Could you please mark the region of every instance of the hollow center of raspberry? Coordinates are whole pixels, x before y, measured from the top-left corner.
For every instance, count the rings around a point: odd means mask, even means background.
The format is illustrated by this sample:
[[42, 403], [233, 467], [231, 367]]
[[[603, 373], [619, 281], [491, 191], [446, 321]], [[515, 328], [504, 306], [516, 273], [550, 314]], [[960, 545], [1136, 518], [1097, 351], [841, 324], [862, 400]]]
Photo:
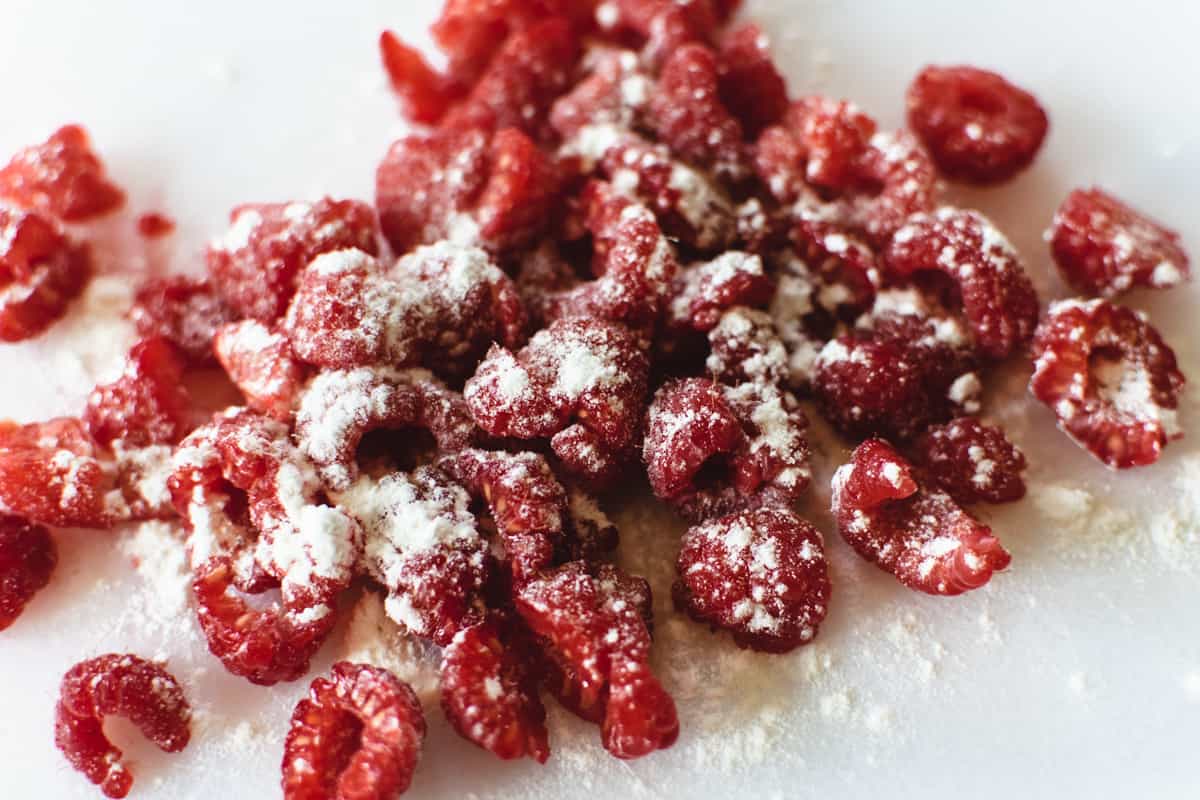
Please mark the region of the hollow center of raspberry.
[[727, 454], [716, 454], [707, 459], [696, 472], [693, 477], [693, 485], [698, 492], [718, 492], [732, 484], [733, 469]]
[[329, 775], [332, 779], [331, 783], [335, 783], [338, 776], [346, 769], [355, 753], [360, 749], [363, 727], [363, 722], [354, 714], [343, 711], [337, 711], [338, 721], [327, 729], [324, 755], [328, 759]]
[[355, 460], [361, 472], [377, 479], [397, 471], [410, 471], [420, 466], [431, 463], [437, 457], [438, 449], [436, 440], [428, 430], [417, 428], [383, 429], [371, 431], [364, 435], [356, 451]]

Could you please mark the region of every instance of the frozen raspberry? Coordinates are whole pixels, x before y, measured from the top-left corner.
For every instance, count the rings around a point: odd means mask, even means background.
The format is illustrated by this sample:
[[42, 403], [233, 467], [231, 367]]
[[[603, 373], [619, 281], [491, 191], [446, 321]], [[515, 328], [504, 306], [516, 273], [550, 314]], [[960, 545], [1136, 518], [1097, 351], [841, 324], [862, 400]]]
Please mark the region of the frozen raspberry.
[[124, 192], [109, 180], [102, 162], [92, 150], [89, 135], [79, 125], [68, 125], [57, 130], [44, 143], [28, 147], [18, 152], [0, 172], [0, 196], [22, 206], [41, 211], [68, 222], [79, 222], [109, 213], [121, 207], [125, 200]]
[[0, 515], [0, 632], [12, 625], [35, 595], [48, 584], [58, 560], [56, 546], [47, 529], [16, 516]]
[[607, 750], [619, 758], [636, 758], [673, 745], [679, 733], [675, 705], [648, 667], [650, 636], [644, 611], [651, 607], [649, 584], [605, 564], [591, 568], [582, 562], [571, 562], [520, 589], [516, 599], [519, 613], [533, 632], [545, 639], [553, 655], [572, 676], [579, 708], [598, 717], [599, 704], [603, 704], [602, 741]]
[[1033, 342], [1035, 369], [1029, 386], [1034, 396], [1054, 411], [1060, 428], [1109, 467], [1118, 469], [1155, 463], [1166, 443], [1183, 435], [1177, 420], [1179, 398], [1186, 380], [1178, 368], [1174, 353], [1143, 314], [1099, 299], [1086, 302], [1071, 300], [1052, 304]]
[[590, 483], [603, 484], [615, 478], [617, 470], [632, 454], [647, 383], [648, 362], [633, 336], [622, 326], [605, 322], [567, 319], [557, 321], [536, 334], [518, 354], [495, 346], [464, 388], [464, 396], [476, 423], [491, 435], [521, 439], [550, 439], [551, 448], [568, 472]]
[[391, 31], [384, 31], [380, 36], [379, 43], [381, 58], [392, 88], [397, 95], [408, 118], [417, 123], [435, 123], [442, 117], [453, 102], [461, 96], [462, 88], [449, 78], [439, 73], [429, 64], [418, 50], [405, 44]]
[[244, 396], [248, 406], [254, 410], [283, 421], [289, 420], [293, 413], [307, 375], [307, 368], [297, 360], [286, 336], [255, 320], [244, 320], [220, 327], [213, 340], [213, 350], [222, 367]]
[[543, 708], [534, 674], [521, 649], [501, 639], [501, 626], [490, 620], [460, 631], [444, 650], [441, 668], [441, 704], [448, 719], [461, 736], [507, 761], [528, 756], [543, 764], [548, 759], [550, 752]]
[[619, 541], [619, 532], [617, 527], [601, 508], [593, 496], [576, 486], [567, 486], [567, 510], [564, 538], [558, 559], [559, 562], [576, 561], [596, 562], [615, 551]]
[[853, 199], [854, 216], [869, 240], [876, 247], [883, 247], [911, 215], [931, 211], [934, 207], [938, 188], [937, 175], [931, 159], [914, 136], [906, 131], [875, 133], [860, 160], [857, 170], [858, 181], [867, 190]]
[[719, 49], [719, 90], [721, 103], [737, 118], [748, 136], [755, 137], [766, 127], [779, 121], [787, 111], [788, 101], [786, 82], [772, 60], [767, 36], [756, 24], [746, 24], [727, 34], [722, 40]]
[[138, 287], [129, 315], [140, 335], [144, 337], [162, 336], [172, 342], [187, 358], [190, 364], [205, 365], [213, 362], [213, 340], [218, 328], [236, 320], [236, 315], [226, 306], [209, 280], [181, 275], [149, 280]]
[[764, 271], [762, 260], [759, 256], [739, 251], [730, 251], [711, 261], [692, 266], [680, 272], [675, 282], [675, 292], [670, 305], [670, 321], [673, 326], [687, 326], [703, 333], [711, 330], [726, 311], [736, 306], [761, 307], [769, 303], [775, 287]]
[[840, 192], [849, 189], [855, 182], [860, 162], [864, 157], [876, 132], [876, 122], [852, 102], [820, 96], [809, 96], [795, 103], [788, 110], [786, 124], [799, 138], [805, 157], [805, 176], [808, 182], [821, 188]]
[[1047, 115], [1034, 96], [993, 72], [967, 66], [945, 67], [927, 66], [915, 77], [907, 92], [906, 101], [909, 127], [918, 135], [933, 157], [942, 173], [953, 179], [983, 185], [1004, 182], [1030, 165], [1039, 150], [1048, 130]]
[[543, 457], [534, 453], [513, 453], [467, 449], [439, 461], [439, 466], [473, 496], [488, 506], [516, 582], [522, 584], [550, 565], [556, 549], [563, 541], [567, 495]]
[[943, 425], [932, 427], [914, 443], [913, 449], [916, 462], [924, 467], [930, 480], [962, 504], [1013, 502], [1024, 497], [1026, 489], [1021, 474], [1026, 466], [1025, 455], [1005, 437], [1003, 429], [983, 424], [975, 417], [961, 417]]
[[888, 272], [899, 277], [909, 277], [925, 272], [941, 272], [953, 280], [977, 350], [987, 358], [1000, 360], [1015, 353], [1031, 339], [1038, 320], [1038, 298], [1015, 250], [1005, 237], [984, 217], [976, 212], [944, 207], [933, 213], [914, 216], [895, 235], [885, 254]]
[[156, 337], [141, 340], [130, 349], [122, 375], [114, 382], [96, 387], [89, 396], [82, 418], [94, 439], [104, 446], [137, 447], [158, 444], [175, 444], [193, 428], [193, 411], [190, 396], [181, 382], [184, 366], [177, 351], [166, 339]]
[[170, 217], [158, 212], [148, 212], [139, 216], [136, 221], [136, 227], [139, 235], [147, 239], [157, 239], [171, 234], [175, 228], [175, 221]]
[[[642, 69], [636, 54], [631, 51], [614, 49], [590, 53], [584, 63], [591, 62], [591, 72], [571, 90], [554, 102], [550, 114], [551, 125], [562, 138], [569, 138], [592, 126], [614, 126], [624, 129], [632, 129], [640, 123], [649, 100], [654, 91], [654, 82]], [[594, 127], [591, 132], [600, 132], [604, 128]]]
[[122, 751], [106, 738], [103, 728], [104, 719], [109, 716], [124, 717], [134, 724], [144, 736], [166, 753], [181, 752], [189, 744], [191, 710], [178, 682], [162, 665], [132, 655], [107, 654], [76, 664], [63, 677], [55, 715], [55, 744], [74, 769], [82, 773], [109, 798], [124, 798], [133, 784], [133, 775], [122, 761]]
[[318, 677], [311, 683], [307, 697], [297, 702], [285, 741], [282, 763], [283, 800], [323, 800], [327, 798], [366, 800], [392, 800], [407, 791], [420, 756], [427, 727], [419, 701], [411, 687], [380, 667], [343, 661], [333, 664], [330, 678]]
[[765, 312], [737, 306], [722, 315], [718, 324], [708, 334], [710, 353], [705, 363], [706, 370], [713, 379], [726, 384], [758, 383], [773, 386], [781, 386], [791, 377], [788, 352], [777, 332], [771, 316]]
[[240, 315], [268, 323], [282, 316], [296, 288], [300, 273], [310, 261], [321, 254], [353, 247], [372, 254], [378, 253], [378, 227], [374, 212], [368, 205], [355, 201], [324, 198], [314, 203], [298, 202], [242, 205], [230, 212], [230, 230], [209, 245], [206, 256], [210, 278], [227, 305]]
[[737, 178], [745, 174], [745, 153], [742, 146], [743, 133], [741, 125], [720, 100], [718, 59], [710, 48], [697, 44], [688, 44], [670, 54], [662, 69], [654, 94], [650, 98], [647, 115], [649, 123], [660, 139], [680, 158], [696, 167], [707, 168], [722, 177]]
[[883, 440], [871, 439], [856, 447], [849, 463], [840, 467], [833, 477], [833, 512], [843, 537], [863, 557], [893, 575], [909, 588], [935, 595], [956, 595], [985, 585], [995, 571], [1003, 571], [1012, 560], [988, 527], [976, 520], [943, 491], [918, 484], [912, 465]]
[[677, 604], [696, 620], [731, 631], [737, 645], [766, 652], [785, 653], [813, 640], [826, 613], [831, 591], [821, 533], [786, 508], [763, 508], [727, 515], [690, 528], [683, 537], [677, 565], [679, 577], [674, 589]]
[[1186, 280], [1190, 276], [1189, 260], [1177, 233], [1162, 226], [1098, 188], [1074, 190], [1057, 210], [1049, 235], [1051, 251], [1061, 274], [1076, 291], [1112, 298], [1134, 286], [1169, 288]]
[[102, 463], [100, 450], [80, 420], [72, 418], [58, 418], [46, 422], [23, 425], [0, 421], [0, 501], [7, 510], [41, 524], [59, 527], [107, 528], [115, 522], [111, 496], [115, 481], [110, 465]]
[[13, 342], [30, 338], [42, 332], [63, 315], [69, 302], [81, 293], [91, 274], [92, 265], [88, 247], [72, 243], [54, 220], [39, 214], [0, 206], [0, 341]]
[[439, 470], [425, 465], [410, 473], [392, 472], [377, 480], [363, 475], [349, 489], [338, 496], [339, 503], [357, 517], [366, 532], [364, 567], [370, 576], [388, 590], [385, 606], [388, 616], [414, 634], [446, 646], [458, 631], [478, 621], [478, 600], [486, 579], [487, 541], [481, 536], [470, 508], [470, 495]]

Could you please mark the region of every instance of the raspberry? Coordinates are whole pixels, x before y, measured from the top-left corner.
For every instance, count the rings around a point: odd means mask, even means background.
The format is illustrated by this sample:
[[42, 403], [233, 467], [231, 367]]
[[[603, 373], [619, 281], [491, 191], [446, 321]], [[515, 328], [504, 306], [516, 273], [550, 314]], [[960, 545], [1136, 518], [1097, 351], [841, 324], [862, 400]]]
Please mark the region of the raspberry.
[[916, 138], [905, 130], [889, 133], [877, 133], [871, 139], [858, 164], [857, 173], [858, 182], [865, 185], [867, 191], [852, 198], [853, 212], [859, 226], [873, 246], [883, 247], [913, 214], [928, 212], [934, 208], [938, 186], [934, 165]]
[[876, 132], [876, 122], [853, 103], [845, 100], [838, 101], [822, 96], [809, 96], [795, 103], [788, 110], [785, 123], [789, 129], [796, 132], [805, 157], [805, 177], [809, 183], [822, 188], [840, 192], [851, 188], [856, 180], [860, 162], [864, 157]]
[[47, 529], [16, 516], [0, 515], [0, 632], [12, 625], [35, 595], [48, 584], [57, 563], [57, 548]]
[[754, 138], [765, 128], [778, 122], [788, 110], [787, 84], [772, 60], [767, 37], [760, 27], [754, 24], [745, 24], [724, 36], [719, 46], [719, 89], [720, 101], [738, 120], [748, 137]]
[[444, 650], [441, 668], [441, 704], [448, 719], [460, 735], [505, 761], [528, 756], [544, 764], [550, 753], [544, 711], [533, 672], [520, 651], [502, 639], [500, 626], [489, 620], [460, 631]]
[[1048, 117], [1033, 95], [1007, 81], [996, 73], [968, 66], [948, 67], [927, 66], [913, 79], [906, 96], [908, 124], [928, 149], [942, 173], [953, 179], [983, 185], [1002, 183], [1030, 165], [1039, 150], [1048, 130]]
[[566, 261], [554, 240], [546, 239], [534, 250], [527, 253], [521, 258], [515, 283], [532, 328], [539, 329], [546, 326], [551, 319], [559, 313], [558, 299], [565, 292], [579, 283], [579, 279], [573, 267]]
[[1111, 298], [1134, 286], [1169, 288], [1186, 280], [1190, 276], [1189, 260], [1177, 233], [1162, 226], [1098, 188], [1074, 190], [1064, 201], [1057, 211], [1048, 234], [1052, 253], [1060, 272], [1067, 282], [1078, 291]]
[[1015, 250], [1005, 237], [984, 217], [976, 212], [943, 207], [933, 214], [921, 214], [910, 219], [895, 235], [885, 254], [886, 268], [897, 277], [909, 277], [930, 271], [941, 272], [953, 280], [977, 350], [986, 358], [999, 360], [1013, 354], [1031, 340], [1038, 318], [1038, 298]]
[[378, 253], [378, 227], [374, 212], [368, 205], [355, 201], [324, 198], [314, 203], [297, 202], [241, 205], [231, 211], [229, 231], [209, 245], [206, 256], [210, 278], [227, 305], [240, 315], [269, 323], [283, 315], [296, 288], [301, 271], [317, 255], [353, 247], [374, 254]]
[[528, 345], [514, 355], [509, 349], [494, 347], [465, 386], [464, 396], [475, 422], [490, 435], [527, 440], [549, 438], [552, 449], [569, 473], [599, 485], [611, 481], [632, 453], [647, 383], [648, 362], [633, 336], [622, 326], [601, 321], [558, 320], [533, 336]]
[[1012, 559], [989, 529], [966, 512], [945, 491], [920, 485], [912, 465], [882, 439], [870, 439], [858, 446], [851, 456], [851, 462], [840, 467], [834, 475], [832, 509], [843, 538], [863, 557], [891, 574], [911, 589], [937, 595], [956, 595], [985, 585], [995, 571], [1003, 571]]
[[102, 162], [92, 150], [89, 135], [79, 125], [68, 125], [57, 130], [44, 143], [28, 147], [18, 152], [0, 172], [0, 196], [22, 206], [40, 211], [68, 222], [82, 222], [118, 209], [126, 202], [124, 192], [109, 180]]
[[735, 212], [735, 224], [737, 232], [735, 242], [742, 250], [759, 255], [771, 253], [784, 247], [786, 243], [786, 217], [782, 210], [770, 207], [759, 197], [752, 197], [737, 205]]
[[108, 528], [114, 523], [113, 492], [115, 479], [111, 465], [101, 462], [99, 450], [81, 421], [73, 418], [58, 418], [46, 422], [23, 425], [0, 421], [0, 501], [7, 510], [38, 523], [58, 527]]
[[781, 204], [793, 204], [809, 189], [804, 173], [804, 167], [807, 151], [796, 133], [780, 125], [766, 127], [759, 135], [752, 148], [752, 162], [755, 174], [773, 198]]
[[88, 247], [71, 242], [55, 221], [36, 212], [27, 212], [0, 206], [0, 341], [13, 342], [29, 339], [41, 333], [64, 314], [68, 303], [82, 292], [91, 274], [92, 265]]
[[706, 370], [715, 380], [732, 385], [752, 383], [781, 387], [790, 374], [788, 353], [768, 313], [741, 307], [736, 307], [724, 313], [717, 325], [709, 333], [710, 353], [705, 363]]
[[363, 800], [388, 800], [404, 793], [409, 787], [420, 756], [427, 728], [419, 701], [411, 688], [385, 669], [342, 661], [333, 665], [330, 678], [318, 677], [311, 683], [307, 697], [297, 702], [285, 741], [282, 765], [282, 783], [284, 800], [321, 800], [325, 798], [357, 798]]
[[133, 775], [121, 760], [122, 753], [105, 735], [102, 724], [106, 716], [121, 716], [133, 723], [144, 736], [166, 753], [181, 752], [189, 744], [191, 710], [177, 680], [162, 666], [133, 655], [107, 654], [77, 664], [64, 675], [55, 714], [55, 744], [74, 769], [82, 773], [108, 797], [121, 798], [127, 795], [133, 783]]
[[813, 286], [812, 300], [815, 305], [806, 320], [807, 326], [825, 336], [831, 335], [839, 322], [850, 323], [870, 308], [874, 300], [879, 279], [877, 257], [870, 247], [839, 224], [822, 221], [801, 219], [793, 226], [790, 236], [800, 261], [789, 259], [783, 269], [808, 277]]
[[729, 388], [703, 378], [675, 380], [659, 389], [648, 411], [643, 456], [654, 495], [673, 506], [687, 519], [696, 522], [733, 511], [782, 500], [795, 500], [807, 486], [811, 476], [805, 432], [808, 423], [793, 397], [772, 386], [748, 383]]
[[285, 422], [291, 418], [307, 374], [307, 368], [296, 359], [289, 341], [282, 333], [272, 330], [258, 320], [245, 320], [222, 326], [213, 338], [213, 351], [229, 377], [242, 393], [251, 409]]
[[[712, 40], [720, 23], [727, 19], [736, 3], [731, 4], [728, 0], [696, 0], [686, 3], [678, 3], [673, 0], [613, 0], [611, 19], [598, 19], [603, 32], [611, 34], [634, 34], [646, 40], [642, 56], [649, 64], [660, 65], [683, 46], [691, 42]], [[596, 10], [599, 16], [602, 6]]]
[[104, 446], [139, 447], [156, 444], [175, 444], [192, 429], [193, 411], [189, 394], [181, 382], [184, 366], [177, 351], [166, 339], [156, 337], [141, 340], [130, 349], [122, 375], [113, 383], [97, 386], [89, 396], [83, 415], [83, 420], [94, 439]]
[[565, 16], [577, 27], [584, 27], [589, 22], [592, 0], [581, 2], [574, 0], [448, 0], [444, 5], [440, 16], [430, 29], [435, 40], [448, 57], [451, 72], [468, 80], [475, 80], [503, 44], [510, 33], [527, 28], [550, 16]]
[[146, 281], [137, 290], [129, 315], [140, 335], [144, 337], [160, 336], [166, 338], [184, 354], [190, 364], [201, 366], [213, 363], [213, 340], [218, 329], [236, 319], [235, 314], [223, 303], [210, 280], [181, 275]]
[[826, 613], [831, 591], [821, 533], [786, 508], [763, 508], [727, 515], [690, 528], [683, 538], [677, 564], [679, 579], [675, 585], [676, 603], [695, 619], [731, 631], [735, 642], [741, 647], [776, 653], [788, 652], [813, 640]]
[[708, 168], [721, 177], [736, 178], [745, 173], [745, 155], [742, 145], [743, 134], [741, 124], [721, 103], [719, 87], [719, 62], [712, 50], [700, 44], [688, 44], [671, 53], [664, 64], [655, 91], [651, 97], [647, 112], [648, 122], [659, 138], [680, 158], [696, 167]]
[[1035, 368], [1029, 387], [1034, 396], [1054, 411], [1060, 428], [1109, 467], [1118, 469], [1155, 463], [1166, 443], [1183, 435], [1177, 420], [1177, 410], [1185, 379], [1177, 367], [1174, 353], [1143, 314], [1099, 299], [1086, 302], [1071, 300], [1052, 304], [1033, 341]]
[[506, 252], [524, 246], [537, 238], [553, 213], [560, 178], [554, 164], [529, 137], [516, 128], [507, 128], [499, 131], [493, 138], [489, 150], [489, 174], [476, 211], [481, 240], [491, 251]]
[[[654, 83], [642, 69], [636, 54], [630, 50], [615, 50], [590, 51], [586, 60], [593, 62], [590, 73], [553, 104], [550, 114], [550, 122], [555, 131], [566, 140], [591, 126], [615, 126], [622, 129], [632, 129], [642, 120], [646, 106], [654, 90]], [[595, 132], [604, 128], [592, 128]]]
[[408, 118], [417, 123], [436, 123], [451, 105], [461, 94], [461, 88], [450, 79], [440, 74], [431, 67], [419, 51], [405, 44], [392, 31], [384, 31], [380, 36], [379, 43], [381, 58], [392, 88], [397, 95]]
[[[777, 288], [769, 310], [775, 333], [786, 350], [786, 384], [796, 390], [807, 389], [811, 381], [817, 357], [823, 343], [815, 328], [815, 318], [825, 322], [824, 314], [818, 314], [814, 301], [817, 294], [817, 279], [802, 261], [791, 257], [783, 263], [777, 278]], [[756, 338], [766, 335], [765, 327], [757, 327], [751, 334]]]
[[698, 264], [680, 272], [675, 282], [674, 293], [670, 306], [670, 322], [673, 327], [687, 326], [701, 332], [707, 332], [714, 328], [725, 312], [735, 306], [761, 307], [769, 303], [774, 289], [771, 281], [764, 272], [762, 260], [759, 256], [739, 251], [729, 251], [709, 262]]
[[175, 221], [168, 216], [157, 212], [148, 212], [139, 216], [136, 221], [137, 232], [145, 239], [157, 239], [171, 234], [175, 228]]
[[984, 425], [975, 417], [960, 417], [946, 424], [932, 427], [914, 443], [913, 449], [916, 462], [924, 467], [930, 480], [961, 504], [1013, 502], [1024, 497], [1026, 489], [1020, 473], [1026, 468], [1026, 459], [1022, 452], [1008, 440], [1001, 428]]

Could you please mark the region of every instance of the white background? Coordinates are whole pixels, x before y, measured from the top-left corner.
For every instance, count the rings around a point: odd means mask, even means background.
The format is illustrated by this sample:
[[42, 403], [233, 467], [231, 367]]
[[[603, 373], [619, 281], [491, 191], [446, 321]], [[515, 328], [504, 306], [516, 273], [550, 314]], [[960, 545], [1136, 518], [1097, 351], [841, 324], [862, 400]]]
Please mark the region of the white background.
[[[659, 666], [680, 703], [684, 733], [675, 749], [629, 765], [604, 757], [595, 730], [553, 711], [551, 764], [502, 764], [454, 737], [430, 704], [431, 733], [412, 796], [417, 797], [806, 797], [1200, 797], [1195, 751], [1200, 735], [1200, 534], [1184, 464], [1196, 465], [1200, 433], [1169, 448], [1161, 464], [1134, 475], [1111, 475], [1054, 433], [1046, 410], [1021, 402], [1021, 374], [998, 382], [994, 405], [1031, 458], [1030, 483], [1082, 485], [1139, 523], [1114, 530], [1052, 521], [1032, 502], [985, 514], [1014, 555], [1013, 567], [984, 590], [952, 600], [918, 596], [855, 558], [834, 534], [829, 540], [835, 585], [831, 614], [816, 644], [786, 657], [750, 655], [671, 615], [667, 596], [675, 521], [634, 501], [618, 510], [631, 566], [650, 574], [657, 590]], [[93, 230], [109, 273], [197, 269], [204, 240], [221, 229], [227, 208], [238, 202], [338, 195], [371, 198], [374, 165], [400, 126], [377, 63], [375, 39], [384, 26], [420, 42], [434, 9], [431, 0], [160, 3], [128, 0], [1, 0], [0, 5], [0, 154], [40, 139], [68, 120], [87, 124], [117, 180], [130, 190], [129, 210]], [[900, 122], [904, 86], [921, 64], [965, 62], [998, 69], [1039, 95], [1053, 118], [1051, 135], [1035, 169], [1002, 190], [951, 195], [988, 211], [1021, 249], [1046, 296], [1061, 294], [1040, 236], [1059, 200], [1075, 185], [1098, 182], [1180, 228], [1192, 253], [1200, 257], [1200, 99], [1195, 41], [1200, 15], [1194, 2], [1004, 2], [751, 2], [749, 11], [770, 33], [796, 93], [819, 90], [856, 99], [888, 126]], [[173, 623], [161, 600], [131, 568], [121, 533], [68, 532], [60, 536], [61, 565], [53, 583], [0, 640], [0, 771], [13, 797], [93, 798], [99, 793], [69, 769], [50, 743], [54, 694], [61, 673], [83, 657], [114, 650], [166, 655], [203, 714], [187, 753], [162, 757], [118, 725], [115, 734], [135, 761], [135, 798], [277, 797], [279, 755], [288, 713], [307, 682], [260, 690], [225, 674], [200, 646], [188, 615]], [[83, 395], [124, 346], [112, 281], [94, 306], [108, 309], [109, 325], [88, 327], [77, 314], [43, 340], [0, 351], [0, 414], [26, 419], [77, 412]], [[1189, 375], [1200, 381], [1193, 287], [1166, 295], [1134, 294], [1128, 302], [1150, 310]], [[147, 245], [130, 235], [134, 212], [164, 210], [180, 222], [166, 243]], [[1192, 545], [1168, 552], [1156, 545], [1156, 516], [1173, 509]], [[829, 531], [819, 488], [808, 505], [812, 519]], [[316, 666], [323, 668], [338, 655], [337, 632]], [[1200, 419], [1190, 398], [1182, 420], [1195, 431]], [[829, 465], [843, 452], [826, 444]]]

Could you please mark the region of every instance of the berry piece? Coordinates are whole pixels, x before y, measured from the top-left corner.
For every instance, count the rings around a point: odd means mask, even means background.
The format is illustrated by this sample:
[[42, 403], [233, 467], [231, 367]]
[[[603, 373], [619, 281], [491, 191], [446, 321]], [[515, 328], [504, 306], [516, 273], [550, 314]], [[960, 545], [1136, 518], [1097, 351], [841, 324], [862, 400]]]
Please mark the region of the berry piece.
[[765, 274], [761, 257], [746, 252], [729, 251], [711, 261], [693, 266], [680, 272], [675, 282], [674, 295], [670, 304], [670, 324], [674, 327], [686, 326], [701, 332], [707, 332], [714, 328], [727, 310], [737, 306], [761, 307], [769, 303], [774, 289], [772, 282]]
[[92, 265], [88, 247], [72, 243], [55, 221], [40, 214], [0, 206], [0, 341], [15, 342], [37, 336], [63, 315], [69, 302], [81, 293], [91, 275]]
[[213, 338], [213, 351], [229, 377], [242, 393], [251, 409], [283, 421], [291, 419], [307, 374], [307, 368], [297, 360], [286, 336], [255, 320], [245, 320], [222, 326]]
[[544, 764], [550, 753], [544, 711], [533, 672], [521, 651], [501, 638], [501, 626], [490, 620], [461, 630], [443, 652], [441, 668], [441, 704], [447, 718], [460, 735], [505, 761], [528, 756]]
[[654, 90], [654, 83], [642, 69], [636, 54], [628, 50], [602, 50], [588, 53], [587, 61], [592, 62], [591, 72], [566, 94], [555, 101], [550, 113], [550, 124], [560, 136], [567, 139], [590, 127], [593, 133], [603, 132], [610, 126], [629, 130], [641, 121], [647, 104]]
[[121, 207], [125, 200], [124, 192], [109, 181], [102, 163], [92, 150], [88, 133], [79, 125], [67, 125], [54, 132], [44, 143], [28, 147], [18, 152], [0, 172], [0, 196], [22, 206], [40, 211], [68, 222], [79, 222], [109, 213]]
[[965, 511], [945, 491], [920, 485], [912, 465], [881, 439], [869, 439], [856, 448], [849, 463], [839, 467], [833, 478], [832, 510], [843, 537], [863, 557], [891, 574], [911, 589], [937, 595], [956, 595], [985, 585], [995, 571], [1005, 570], [1012, 559], [988, 528]]
[[56, 546], [47, 529], [18, 517], [0, 514], [0, 632], [11, 626], [37, 592], [48, 584], [58, 560]]
[[952, 179], [983, 185], [1002, 183], [1030, 165], [1039, 150], [1048, 130], [1048, 117], [1034, 96], [993, 72], [967, 66], [947, 67], [927, 66], [915, 77], [906, 94], [908, 124], [928, 149], [941, 172]]
[[771, 316], [764, 312], [737, 306], [722, 315], [718, 324], [708, 334], [710, 353], [705, 362], [706, 371], [717, 381], [731, 385], [750, 383], [781, 387], [791, 374], [788, 353], [777, 332]]
[[168, 216], [157, 212], [148, 212], [139, 216], [136, 221], [136, 227], [139, 235], [147, 239], [157, 239], [171, 234], [175, 228], [175, 221]]
[[1038, 320], [1038, 298], [1014, 248], [990, 221], [977, 212], [942, 207], [936, 213], [913, 216], [895, 235], [885, 253], [886, 267], [892, 275], [905, 278], [931, 271], [941, 272], [954, 281], [976, 349], [986, 358], [998, 360], [1013, 354], [1031, 339]]
[[756, 137], [766, 127], [779, 121], [787, 111], [788, 103], [786, 82], [772, 60], [767, 36], [756, 24], [745, 24], [724, 36], [719, 47], [719, 93], [721, 103], [737, 118], [748, 137]]
[[938, 186], [936, 171], [932, 161], [915, 137], [905, 130], [874, 134], [859, 161], [857, 172], [858, 183], [864, 187], [864, 191], [852, 198], [852, 214], [872, 245], [882, 248], [913, 214], [931, 211], [934, 207]]
[[735, 178], [745, 173], [742, 126], [721, 102], [719, 87], [719, 63], [712, 49], [699, 44], [688, 44], [670, 54], [662, 68], [655, 91], [650, 99], [647, 112], [648, 122], [659, 138], [681, 159], [697, 167], [710, 169], [719, 176]]
[[181, 275], [149, 280], [138, 287], [129, 315], [140, 335], [144, 337], [161, 336], [170, 341], [186, 356], [190, 364], [207, 365], [213, 362], [213, 338], [220, 327], [234, 321], [235, 315], [222, 301], [209, 280]]
[[1099, 299], [1086, 302], [1071, 300], [1052, 304], [1033, 341], [1034, 371], [1029, 387], [1035, 397], [1054, 411], [1060, 428], [1109, 467], [1118, 469], [1155, 463], [1166, 443], [1183, 435], [1177, 420], [1179, 398], [1186, 380], [1178, 368], [1174, 353], [1143, 314]]
[[859, 163], [864, 157], [876, 132], [876, 122], [852, 102], [820, 96], [809, 96], [793, 104], [786, 117], [786, 125], [798, 135], [805, 156], [805, 178], [809, 183], [827, 190], [844, 191], [851, 188], [857, 177]]
[[191, 711], [179, 683], [163, 666], [133, 655], [107, 654], [76, 664], [63, 677], [55, 717], [55, 744], [74, 768], [100, 787], [105, 795], [112, 798], [125, 798], [133, 783], [133, 775], [121, 760], [122, 752], [105, 737], [102, 724], [106, 716], [121, 716], [133, 723], [144, 736], [166, 753], [181, 752], [189, 743]]
[[365, 800], [390, 800], [404, 793], [409, 787], [420, 756], [427, 726], [418, 700], [411, 687], [386, 670], [373, 666], [342, 661], [333, 665], [330, 678], [318, 677], [311, 683], [307, 697], [297, 703], [284, 744], [282, 783], [284, 800], [322, 800], [329, 798]]
[[1024, 497], [1026, 490], [1021, 475], [1027, 464], [1024, 454], [1008, 440], [1002, 429], [982, 424], [976, 417], [960, 417], [948, 423], [932, 427], [914, 443], [913, 450], [916, 462], [925, 468], [928, 478], [961, 504], [1013, 502]]
[[1079, 292], [1112, 298], [1134, 286], [1169, 288], [1186, 280], [1190, 276], [1189, 260], [1177, 233], [1162, 226], [1098, 188], [1074, 190], [1057, 210], [1049, 234], [1051, 250], [1060, 272], [1067, 282]]
[[380, 36], [379, 43], [381, 58], [392, 88], [399, 98], [406, 114], [412, 122], [434, 124], [443, 116], [448, 108], [461, 94], [461, 89], [453, 81], [434, 70], [419, 51], [405, 44], [392, 31], [384, 31]]
[[175, 444], [191, 430], [193, 413], [190, 396], [181, 382], [184, 366], [177, 351], [166, 339], [156, 337], [142, 340], [130, 349], [122, 375], [113, 383], [97, 386], [89, 396], [83, 415], [83, 420], [94, 439], [104, 446], [137, 447], [158, 444]]
[[821, 533], [787, 508], [762, 508], [728, 515], [691, 527], [683, 537], [677, 564], [679, 578], [674, 589], [677, 604], [698, 621], [731, 631], [737, 645], [765, 652], [784, 653], [813, 640], [826, 613], [831, 589]]
[[269, 323], [283, 315], [294, 292], [301, 272], [310, 261], [321, 254], [353, 247], [372, 254], [378, 253], [378, 226], [373, 208], [357, 201], [324, 198], [314, 203], [297, 202], [241, 205], [231, 211], [229, 231], [209, 245], [206, 256], [210, 278], [227, 305], [240, 315]]
[[101, 461], [98, 447], [81, 421], [73, 418], [60, 418], [22, 426], [11, 422], [0, 422], [0, 501], [7, 510], [37, 523], [58, 527], [108, 528], [114, 523], [114, 499], [110, 496], [115, 481], [111, 465]]

